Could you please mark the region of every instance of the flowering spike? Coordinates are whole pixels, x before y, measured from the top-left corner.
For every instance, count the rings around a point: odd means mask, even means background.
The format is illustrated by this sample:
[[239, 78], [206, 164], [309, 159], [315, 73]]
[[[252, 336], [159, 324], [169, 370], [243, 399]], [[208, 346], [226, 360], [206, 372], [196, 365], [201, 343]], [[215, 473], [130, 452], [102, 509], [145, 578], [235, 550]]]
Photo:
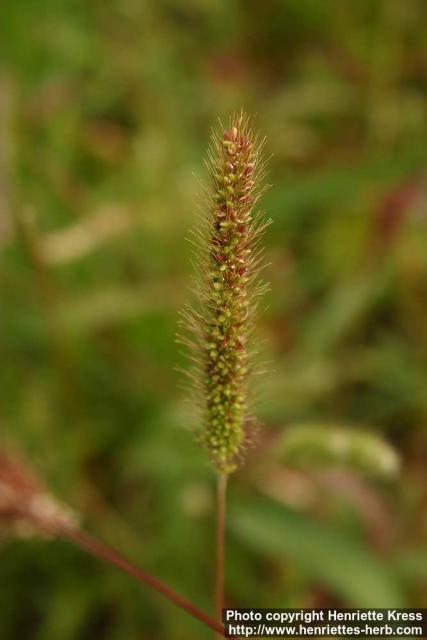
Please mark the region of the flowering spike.
[[195, 363], [195, 369], [189, 373], [201, 394], [202, 423], [201, 438], [219, 472], [229, 473], [235, 470], [254, 421], [248, 397], [248, 376], [254, 369], [250, 353], [250, 340], [255, 322], [257, 299], [265, 288], [256, 280], [262, 265], [262, 251], [257, 244], [268, 222], [261, 213], [253, 211], [263, 189], [264, 168], [260, 156], [262, 144], [253, 134], [248, 117], [241, 112], [231, 117], [228, 127], [213, 133], [207, 164], [210, 176], [209, 183], [204, 190], [202, 224], [194, 233], [198, 247], [197, 260], [199, 271], [196, 277], [197, 305], [182, 312], [187, 333], [181, 340], [192, 351], [191, 358]]
[[76, 525], [76, 519], [73, 513], [66, 507], [58, 503], [48, 492], [28, 464], [18, 456], [0, 448], [0, 533], [32, 533], [52, 537], [59, 536], [74, 529]]

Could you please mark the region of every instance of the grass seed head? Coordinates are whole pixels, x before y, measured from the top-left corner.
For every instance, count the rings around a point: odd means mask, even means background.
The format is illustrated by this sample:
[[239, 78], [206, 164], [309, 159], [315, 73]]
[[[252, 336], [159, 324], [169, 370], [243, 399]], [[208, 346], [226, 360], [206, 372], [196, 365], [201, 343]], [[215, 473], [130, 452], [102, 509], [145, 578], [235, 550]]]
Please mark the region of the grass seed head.
[[254, 134], [247, 116], [241, 112], [231, 117], [228, 125], [213, 133], [207, 161], [210, 182], [203, 189], [201, 220], [194, 233], [197, 245], [196, 304], [182, 313], [187, 331], [181, 340], [191, 349], [191, 359], [196, 364], [190, 374], [199, 392], [202, 424], [201, 439], [218, 471], [228, 474], [236, 469], [255, 422], [249, 396], [248, 381], [255, 368], [252, 354], [252, 335], [255, 323], [258, 300], [264, 289], [257, 276], [263, 265], [263, 253], [259, 243], [265, 228], [269, 223], [255, 207], [264, 188], [264, 166], [261, 155], [262, 143]]
[[50, 537], [60, 536], [63, 532], [75, 527], [76, 523], [75, 517], [68, 508], [58, 503], [44, 487], [35, 473], [24, 460], [9, 451], [0, 450], [0, 533], [23, 535], [35, 534]]

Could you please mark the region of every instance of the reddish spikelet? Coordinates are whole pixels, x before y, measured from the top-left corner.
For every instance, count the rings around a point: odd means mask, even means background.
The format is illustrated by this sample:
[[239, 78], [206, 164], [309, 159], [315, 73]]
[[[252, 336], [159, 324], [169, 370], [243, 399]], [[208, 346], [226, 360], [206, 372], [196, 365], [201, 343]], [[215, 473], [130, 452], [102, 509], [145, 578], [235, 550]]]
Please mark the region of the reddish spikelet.
[[250, 342], [255, 323], [258, 298], [266, 288], [258, 280], [258, 274], [263, 265], [263, 255], [258, 243], [268, 223], [260, 212], [253, 211], [263, 189], [264, 168], [260, 156], [262, 144], [253, 134], [248, 117], [242, 111], [232, 117], [228, 127], [213, 135], [207, 163], [210, 179], [203, 195], [203, 208], [200, 225], [193, 234], [196, 241], [198, 273], [196, 277], [197, 305], [183, 312], [187, 335], [180, 339], [191, 350], [190, 357], [196, 365], [190, 375], [200, 393], [203, 425], [201, 437], [216, 468], [222, 473], [230, 473], [235, 469], [254, 421], [248, 397], [248, 379], [254, 368]]
[[75, 519], [68, 509], [60, 505], [54, 500], [43, 486], [32, 469], [22, 459], [8, 451], [0, 450], [0, 532], [29, 532], [50, 536], [57, 536], [75, 527]]

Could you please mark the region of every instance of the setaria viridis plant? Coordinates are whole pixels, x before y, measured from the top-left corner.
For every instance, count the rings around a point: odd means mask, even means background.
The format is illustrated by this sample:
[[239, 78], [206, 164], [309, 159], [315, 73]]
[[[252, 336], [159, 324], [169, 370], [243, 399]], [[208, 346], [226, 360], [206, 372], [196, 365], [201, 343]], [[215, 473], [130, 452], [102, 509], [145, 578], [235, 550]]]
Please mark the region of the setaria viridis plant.
[[263, 248], [260, 242], [264, 231], [270, 222], [256, 207], [264, 188], [265, 169], [261, 153], [263, 144], [253, 133], [250, 120], [242, 111], [230, 118], [228, 126], [213, 132], [207, 160], [209, 179], [203, 188], [199, 221], [192, 233], [193, 242], [196, 246], [195, 303], [183, 312], [184, 335], [180, 339], [188, 347], [193, 366], [189, 374], [196, 389], [200, 411], [200, 438], [219, 474], [228, 474], [236, 469], [256, 424], [251, 398], [250, 379], [257, 371], [256, 352], [253, 337], [259, 300], [266, 287], [259, 279], [259, 272], [264, 267]]

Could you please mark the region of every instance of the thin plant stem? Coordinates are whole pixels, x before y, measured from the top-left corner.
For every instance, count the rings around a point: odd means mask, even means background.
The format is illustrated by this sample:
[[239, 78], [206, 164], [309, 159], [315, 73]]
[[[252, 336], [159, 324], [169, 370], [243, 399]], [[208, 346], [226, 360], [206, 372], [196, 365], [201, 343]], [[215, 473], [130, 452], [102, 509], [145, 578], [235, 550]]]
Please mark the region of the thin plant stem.
[[[227, 478], [227, 474], [218, 474], [217, 489], [217, 514], [216, 537], [216, 560], [215, 583], [215, 616], [218, 623], [222, 626], [222, 611], [224, 604], [224, 561], [225, 539], [226, 502]], [[220, 638], [220, 635], [216, 635], [216, 638]]]
[[70, 541], [90, 554], [107, 563], [113, 565], [134, 578], [139, 582], [146, 585], [160, 593], [169, 600], [195, 618], [212, 629], [216, 633], [218, 638], [227, 637], [222, 623], [218, 622], [214, 620], [195, 605], [169, 587], [164, 583], [144, 570], [136, 566], [124, 556], [108, 545], [102, 542], [83, 531], [74, 529], [70, 529], [62, 534]]

